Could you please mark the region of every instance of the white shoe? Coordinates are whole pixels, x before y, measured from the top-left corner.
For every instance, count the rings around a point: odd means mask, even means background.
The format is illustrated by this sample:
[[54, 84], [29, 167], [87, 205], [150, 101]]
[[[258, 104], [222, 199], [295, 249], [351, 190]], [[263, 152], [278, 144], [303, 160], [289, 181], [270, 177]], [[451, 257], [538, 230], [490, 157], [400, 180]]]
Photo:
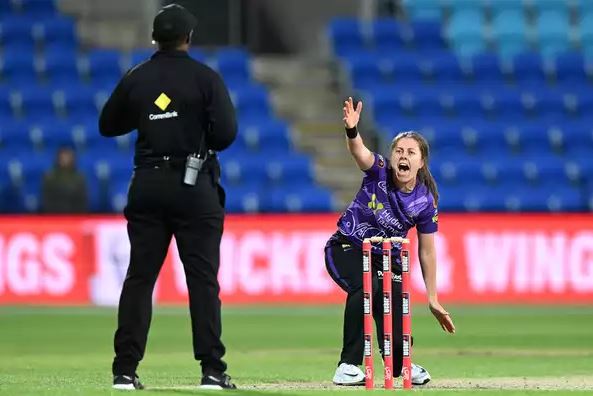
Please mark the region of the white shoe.
[[411, 381], [413, 385], [424, 385], [428, 383], [431, 379], [431, 377], [427, 370], [421, 366], [413, 363], [410, 365], [412, 366], [412, 370]]
[[336, 370], [335, 374], [333, 378], [333, 383], [337, 385], [343, 385], [347, 386], [356, 385], [360, 385], [364, 384], [365, 376], [361, 369], [355, 365], [345, 363], [341, 363]]

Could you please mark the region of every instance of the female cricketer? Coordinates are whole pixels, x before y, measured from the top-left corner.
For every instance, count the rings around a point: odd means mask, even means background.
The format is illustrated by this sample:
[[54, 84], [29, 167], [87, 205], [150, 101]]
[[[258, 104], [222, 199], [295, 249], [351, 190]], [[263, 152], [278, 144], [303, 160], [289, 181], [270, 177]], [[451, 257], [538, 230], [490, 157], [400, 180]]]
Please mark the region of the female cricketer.
[[[389, 159], [371, 151], [365, 146], [357, 128], [362, 108], [362, 101], [354, 108], [353, 101], [350, 97], [344, 104], [343, 115], [347, 138], [347, 147], [358, 166], [364, 173], [362, 184], [353, 201], [338, 220], [338, 229], [327, 242], [325, 249], [325, 259], [327, 271], [332, 278], [347, 294], [344, 316], [342, 349], [340, 359], [333, 380], [337, 385], [363, 385], [365, 375], [359, 367], [362, 363], [364, 346], [363, 333], [362, 248], [363, 239], [374, 236], [391, 237], [405, 237], [411, 228], [416, 227], [418, 238], [418, 252], [430, 310], [445, 332], [454, 333], [455, 327], [449, 314], [438, 301], [436, 282], [436, 259], [434, 235], [438, 228], [438, 193], [436, 183], [428, 168], [429, 148], [425, 139], [418, 132], [401, 132], [392, 140]], [[381, 246], [373, 245], [372, 249], [373, 259], [373, 312], [379, 340], [383, 339], [382, 295]], [[402, 303], [393, 303], [393, 373], [400, 373], [402, 368], [403, 343], [402, 338]], [[392, 252], [393, 262], [392, 291], [393, 301], [401, 302], [401, 275], [400, 244], [394, 243]], [[430, 381], [430, 374], [419, 365], [412, 364], [412, 384], [423, 385]]]

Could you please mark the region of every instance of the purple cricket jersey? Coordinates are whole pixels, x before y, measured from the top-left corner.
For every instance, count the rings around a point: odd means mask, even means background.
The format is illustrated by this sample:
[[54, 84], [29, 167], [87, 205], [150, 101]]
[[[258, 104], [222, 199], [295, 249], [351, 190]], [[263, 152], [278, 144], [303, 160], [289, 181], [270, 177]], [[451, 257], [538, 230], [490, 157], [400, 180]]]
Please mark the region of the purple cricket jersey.
[[[378, 154], [374, 153], [374, 162], [371, 168], [365, 171], [365, 175], [360, 189], [352, 202], [339, 219], [337, 224], [340, 233], [356, 246], [362, 248], [363, 239], [374, 236], [391, 237], [406, 237], [408, 232], [412, 227], [416, 226], [418, 232], [427, 234], [436, 232], [438, 228], [438, 213], [433, 196], [425, 184], [417, 183], [413, 191], [409, 192], [398, 191], [392, 179], [392, 170], [388, 160]], [[373, 244], [373, 253], [382, 254], [382, 249], [380, 244]], [[399, 252], [400, 244], [393, 244], [393, 253]]]

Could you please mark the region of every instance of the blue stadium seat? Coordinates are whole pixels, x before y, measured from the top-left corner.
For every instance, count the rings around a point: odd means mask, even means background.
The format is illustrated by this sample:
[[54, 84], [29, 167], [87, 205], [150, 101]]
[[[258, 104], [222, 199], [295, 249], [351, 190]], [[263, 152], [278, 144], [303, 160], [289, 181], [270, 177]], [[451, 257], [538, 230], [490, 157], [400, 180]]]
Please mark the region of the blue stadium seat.
[[274, 152], [288, 152], [292, 150], [288, 126], [283, 122], [272, 120], [271, 121], [251, 127], [245, 129], [242, 137], [247, 147], [252, 149], [261, 150], [266, 150]]
[[62, 89], [56, 91], [56, 97], [60, 110], [68, 115], [72, 116], [74, 115], [82, 117], [89, 116], [98, 116], [98, 110], [97, 100], [95, 96], [95, 90], [86, 86], [76, 85], [72, 85], [62, 86]]
[[569, 21], [569, 14], [555, 11], [545, 11], [540, 14], [537, 20], [536, 27], [540, 51], [544, 57], [554, 56], [559, 53], [566, 51], [570, 46], [569, 39], [570, 30]]
[[119, 51], [113, 50], [93, 50], [88, 53], [84, 59], [87, 63], [87, 68], [86, 72], [91, 81], [116, 81], [121, 78], [122, 73], [121, 62], [121, 55]]
[[523, 152], [541, 153], [552, 152], [552, 146], [548, 132], [547, 125], [535, 122], [537, 123], [525, 123], [521, 125], [521, 127], [516, 129], [517, 135], [513, 137], [513, 143]]
[[419, 121], [417, 129], [425, 138], [429, 144], [430, 147], [439, 149], [440, 150], [447, 150], [453, 148], [459, 149], [462, 145], [461, 132], [462, 125], [457, 122], [443, 122], [444, 120], [437, 118], [432, 118], [422, 117]]
[[500, 211], [504, 206], [504, 201], [500, 189], [488, 184], [471, 182], [471, 183], [462, 184], [458, 186], [446, 187], [442, 190], [441, 197], [442, 195], [441, 208], [442, 211], [450, 210], [475, 212], [480, 211]]
[[263, 166], [261, 158], [258, 156], [242, 154], [222, 161], [221, 165], [222, 175], [225, 181], [232, 185], [243, 185], [248, 183], [262, 185], [266, 183], [268, 177], [265, 166]]
[[320, 187], [305, 184], [303, 185], [293, 185], [289, 188], [285, 186], [270, 189], [264, 192], [264, 199], [262, 203], [262, 209], [267, 212], [328, 212], [333, 210], [333, 206], [331, 193], [327, 190]]
[[109, 194], [109, 182], [106, 180], [101, 180], [93, 173], [87, 173], [82, 170], [85, 177], [87, 189], [87, 195], [89, 207], [89, 210], [94, 213], [109, 212], [108, 206]]
[[367, 53], [361, 53], [358, 57], [350, 59], [344, 62], [345, 66], [353, 85], [357, 89], [365, 89], [374, 87], [385, 83], [386, 78], [381, 67], [381, 60], [373, 54]]
[[571, 0], [573, 7], [573, 8], [577, 15], [583, 15], [588, 13], [593, 12], [593, 3], [588, 0]]
[[[400, 95], [400, 105], [405, 111], [410, 112], [421, 118], [439, 116], [445, 116], [446, 111], [441, 104], [441, 103], [438, 93], [428, 89], [421, 89], [413, 91], [407, 91]], [[408, 103], [409, 99], [411, 102]]]
[[308, 156], [296, 153], [291, 153], [279, 156], [271, 157], [266, 160], [266, 172], [269, 182], [276, 184], [289, 185], [293, 183], [310, 183], [313, 177], [313, 164]]
[[387, 51], [397, 51], [405, 47], [407, 41], [411, 40], [411, 29], [401, 24], [395, 18], [380, 18], [373, 21], [371, 27], [373, 41], [375, 50], [380, 53], [383, 53]]
[[593, 183], [593, 179], [591, 175], [593, 175], [593, 163], [590, 154], [591, 152], [589, 147], [582, 148], [578, 147], [572, 147], [568, 152], [566, 157], [567, 161], [567, 172], [571, 180], [578, 181], [582, 183]]
[[0, 41], [5, 45], [9, 43], [13, 45], [17, 43], [21, 43], [27, 45], [32, 45], [33, 41], [32, 28], [33, 30], [34, 19], [24, 16], [12, 16], [4, 16], [0, 22]]
[[586, 67], [586, 61], [582, 52], [573, 51], [575, 52], [566, 52], [558, 55], [553, 63], [556, 80], [560, 83], [565, 83], [580, 84], [586, 82], [593, 74], [593, 68]]
[[[456, 155], [452, 158], [440, 162], [432, 161], [430, 163], [430, 168], [440, 187], [445, 183], [449, 185], [456, 185], [463, 184], [465, 180], [483, 180], [482, 161], [469, 157]], [[451, 199], [455, 199], [455, 197], [450, 197]]]
[[460, 130], [463, 143], [463, 145], [467, 150], [485, 155], [491, 154], [496, 155], [501, 154], [506, 155], [508, 150], [508, 144], [503, 134], [500, 124], [476, 121], [472, 123], [467, 122]]
[[[13, 115], [13, 110], [11, 102], [12, 89], [5, 87], [0, 87], [0, 120], [3, 120], [7, 118], [11, 118]], [[1, 127], [2, 122], [0, 122]]]
[[130, 182], [129, 176], [128, 178], [124, 178], [118, 179], [110, 183], [109, 188], [109, 204], [108, 209], [113, 212], [119, 213], [123, 212], [124, 209], [127, 204], [128, 190], [129, 190]]
[[442, 52], [440, 51], [434, 51], [430, 56], [423, 59], [421, 67], [424, 69], [424, 73], [430, 76], [431, 78], [440, 83], [459, 82], [463, 81], [465, 77], [464, 72], [458, 58], [454, 54], [449, 51]]
[[20, 11], [25, 14], [37, 17], [37, 18], [50, 16], [56, 13], [57, 9], [56, 0], [19, 0], [18, 4], [22, 5]]
[[526, 180], [531, 183], [544, 183], [550, 180], [557, 180], [561, 182], [571, 181], [577, 181], [569, 176], [565, 162], [558, 157], [550, 156], [544, 153], [540, 153], [539, 155], [533, 155], [523, 158], [523, 174]]
[[520, 89], [523, 106], [530, 116], [535, 116], [547, 119], [547, 120], [558, 119], [563, 119], [567, 113], [561, 93], [556, 89], [551, 89], [544, 85], [532, 85], [528, 88]]
[[481, 97], [484, 112], [487, 116], [500, 119], [503, 118], [508, 121], [521, 120], [526, 116], [526, 113], [520, 95], [517, 91], [509, 89], [502, 89], [492, 89], [483, 91]]
[[504, 10], [497, 14], [494, 18], [492, 24], [492, 34], [499, 54], [504, 58], [508, 59], [516, 54], [524, 51], [527, 47], [527, 26], [522, 11]]
[[443, 10], [438, 0], [404, 0], [403, 4], [408, 15], [411, 19], [415, 19], [417, 20], [421, 19], [438, 20], [442, 18], [443, 14]]
[[346, 56], [349, 54], [363, 52], [367, 47], [366, 39], [361, 24], [357, 19], [343, 17], [345, 18], [335, 18], [330, 21], [328, 29], [328, 35], [334, 54], [339, 57]]
[[371, 99], [371, 107], [374, 120], [381, 124], [388, 124], [390, 119], [392, 119], [394, 115], [399, 115], [403, 113], [400, 103], [396, 94], [392, 90], [386, 89], [384, 90], [376, 90]]
[[25, 54], [29, 54], [33, 55], [35, 51], [35, 46], [33, 42], [9, 42], [3, 44], [1, 54], [2, 52], [2, 58], [12, 58], [16, 56], [20, 56], [21, 57]]
[[237, 111], [239, 118], [250, 124], [255, 124], [270, 117], [271, 112], [268, 93], [265, 89], [257, 86], [254, 86], [230, 93]]
[[248, 213], [257, 212], [261, 210], [266, 198], [262, 195], [260, 186], [255, 185], [249, 185], [238, 187], [228, 186], [224, 186], [226, 193], [226, 211], [232, 213]]
[[7, 165], [10, 178], [13, 185], [20, 185], [25, 183], [38, 184], [41, 182], [44, 172], [51, 168], [54, 161], [54, 154], [47, 151], [36, 152], [29, 149], [25, 149], [21, 151], [11, 150], [10, 154], [7, 157]]
[[52, 89], [38, 86], [27, 86], [20, 89], [15, 97], [14, 106], [18, 114], [22, 114], [31, 119], [36, 119], [51, 118], [56, 115], [53, 96], [54, 93]]
[[586, 201], [586, 206], [589, 211], [593, 211], [593, 184], [588, 183], [586, 186], [584, 197]]
[[499, 83], [504, 81], [505, 77], [501, 63], [501, 58], [496, 54], [487, 52], [474, 55], [469, 63], [471, 70], [471, 74], [473, 79], [480, 82], [490, 82]]
[[590, 110], [593, 105], [593, 94], [588, 86], [580, 84], [581, 85], [563, 86], [559, 88], [564, 102], [564, 106], [568, 114], [577, 117], [584, 117], [590, 115]]
[[492, 184], [496, 184], [505, 181], [510, 181], [518, 183], [526, 181], [524, 169], [524, 159], [518, 156], [502, 155], [492, 152], [487, 155], [482, 157], [480, 168], [483, 182]]
[[37, 213], [40, 208], [41, 191], [42, 185], [41, 181], [43, 175], [41, 174], [39, 178], [31, 179], [27, 179], [17, 186], [12, 186], [12, 194], [9, 205], [9, 212], [18, 213]]
[[546, 81], [546, 66], [540, 53], [536, 52], [523, 52], [515, 54], [512, 58], [512, 75], [516, 81], [524, 82], [529, 81], [529, 82], [542, 83]]
[[501, 13], [504, 13], [510, 11], [516, 13], [522, 13], [524, 10], [524, 6], [523, 1], [519, 0], [496, 0], [492, 1], [488, 1], [488, 7], [493, 16], [496, 17]]
[[443, 35], [441, 21], [440, 19], [428, 20], [429, 19], [424, 20], [413, 20], [410, 25], [413, 33], [413, 45], [419, 50], [427, 50], [442, 49], [446, 47]]
[[69, 47], [54, 46], [50, 49], [46, 49], [45, 53], [40, 62], [41, 73], [45, 76], [46, 79], [52, 83], [70, 83], [74, 80], [79, 80], [79, 73], [77, 61], [77, 54]]
[[549, 12], [553, 12], [561, 15], [567, 18], [569, 17], [569, 1], [565, 0], [538, 0], [529, 2], [537, 14], [541, 15], [543, 13]]
[[98, 130], [98, 124], [95, 115], [86, 121], [77, 121], [72, 123], [72, 133], [76, 143], [84, 152], [85, 150], [93, 154], [101, 151], [126, 153], [127, 155], [131, 155], [131, 151], [133, 148], [133, 134], [128, 134], [113, 138], [109, 138], [101, 136]]
[[1, 1], [0, 4], [0, 16], [5, 16], [6, 14], [10, 14], [14, 11], [12, 6], [12, 2], [8, 1]]
[[560, 184], [556, 181], [553, 183], [533, 186], [525, 185], [519, 185], [511, 189], [507, 189], [509, 195], [506, 196], [507, 208], [511, 210], [552, 212], [569, 211], [581, 211], [585, 209], [585, 200], [583, 195], [580, 190], [567, 183]]
[[96, 175], [99, 179], [112, 181], [116, 180], [120, 180], [131, 177], [133, 168], [133, 157], [128, 153], [123, 153], [116, 150], [94, 149], [96, 150], [89, 150], [80, 154], [79, 161], [79, 167], [87, 173]]
[[227, 84], [234, 85], [243, 84], [250, 81], [251, 77], [249, 55], [244, 50], [236, 49], [226, 49], [222, 50], [219, 50], [216, 55], [216, 67]]
[[445, 95], [445, 107], [448, 108], [451, 113], [459, 117], [468, 118], [474, 117], [478, 114], [481, 114], [483, 110], [479, 96], [475, 91], [468, 89], [458, 89], [456, 90], [449, 90]]
[[456, 12], [451, 17], [447, 29], [447, 36], [455, 52], [460, 56], [466, 58], [471, 57], [485, 50], [486, 46], [483, 34], [483, 27], [485, 22], [483, 13], [477, 10], [469, 10]]
[[565, 52], [561, 53], [556, 56], [553, 64], [554, 66], [554, 74], [557, 81], [561, 83], [582, 83], [586, 82], [588, 77], [585, 67], [585, 60], [583, 54], [580, 52], [573, 51], [569, 52]]
[[36, 24], [33, 30], [35, 40], [39, 42], [43, 42], [44, 46], [54, 44], [58, 44], [74, 46], [77, 44], [77, 39], [74, 22], [71, 18], [63, 17], [56, 17], [54, 18], [46, 19]]
[[20, 84], [18, 83], [33, 81], [37, 79], [37, 74], [34, 65], [33, 52], [27, 53], [17, 53], [6, 56], [2, 56], [0, 59], [0, 73], [4, 81], [7, 81], [13, 84]]
[[591, 57], [593, 56], [593, 12], [590, 12], [581, 16], [579, 25], [580, 41], [582, 49], [586, 56]]
[[478, 11], [482, 12], [485, 5], [483, 0], [449, 0], [444, 2], [449, 8], [452, 13], [462, 12], [467, 11]]
[[415, 56], [401, 56], [401, 54], [386, 54], [383, 58], [385, 63], [384, 64], [385, 70], [397, 83], [414, 83], [421, 82], [425, 77], [419, 61], [419, 58]]
[[76, 143], [72, 131], [72, 127], [69, 123], [61, 121], [63, 122], [41, 123], [37, 123], [31, 124], [29, 133], [31, 137], [32, 142], [35, 147], [44, 149], [54, 151], [61, 147], [66, 146], [73, 148], [76, 148]]
[[[4, 151], [11, 154], [18, 152], [30, 150], [33, 148], [28, 126], [24, 121], [15, 121], [11, 119], [3, 119], [0, 125], [0, 142]], [[3, 162], [1, 163], [5, 164], [8, 162]]]
[[560, 126], [553, 127], [551, 131], [552, 136], [551, 137], [554, 143], [565, 151], [573, 151], [580, 148], [584, 150], [591, 150], [593, 153], [593, 127], [589, 122], [585, 121], [586, 122], [565, 122]]
[[465, 193], [465, 186], [462, 186], [456, 183], [441, 183], [437, 176], [435, 176], [437, 181], [439, 184], [439, 202], [438, 204], [440, 213], [447, 212], [460, 212], [464, 210], [462, 202], [462, 198]]

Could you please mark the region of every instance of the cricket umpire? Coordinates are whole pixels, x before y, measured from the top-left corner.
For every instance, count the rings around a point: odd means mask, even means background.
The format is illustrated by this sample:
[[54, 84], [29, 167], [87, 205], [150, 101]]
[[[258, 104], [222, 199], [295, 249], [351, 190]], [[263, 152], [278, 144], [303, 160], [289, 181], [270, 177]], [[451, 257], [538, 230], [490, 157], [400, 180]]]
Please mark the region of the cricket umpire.
[[224, 219], [224, 192], [218, 183], [220, 174], [216, 152], [226, 148], [236, 139], [237, 129], [236, 116], [228, 91], [219, 75], [207, 66], [190, 58], [188, 51], [192, 34], [197, 22], [194, 16], [183, 7], [174, 4], [163, 8], [154, 19], [152, 36], [159, 48], [150, 59], [134, 67], [124, 75], [103, 107], [99, 121], [100, 134], [107, 137], [120, 136], [137, 128], [138, 135], [135, 147], [134, 170], [128, 193], [127, 205], [124, 210], [131, 249], [129, 266], [119, 301], [118, 324], [114, 340], [113, 387], [119, 389], [142, 389], [136, 370], [144, 355], [151, 318], [153, 289], [171, 241], [174, 235], [185, 272], [189, 294], [194, 357], [201, 362], [202, 375], [201, 386], [206, 388], [227, 389], [236, 388], [226, 373], [227, 365], [222, 359], [226, 349], [221, 340], [221, 306], [217, 276], [219, 268], [219, 251]]

